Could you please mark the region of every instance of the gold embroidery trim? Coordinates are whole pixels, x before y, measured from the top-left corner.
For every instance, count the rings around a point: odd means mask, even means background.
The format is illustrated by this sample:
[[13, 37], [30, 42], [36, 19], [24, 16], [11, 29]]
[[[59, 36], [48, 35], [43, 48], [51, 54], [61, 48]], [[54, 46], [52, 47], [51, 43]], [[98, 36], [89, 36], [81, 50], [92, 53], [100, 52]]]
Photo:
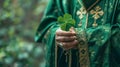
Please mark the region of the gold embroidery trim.
[[86, 21], [85, 30], [87, 28], [88, 24], [88, 14], [89, 16], [88, 12], [86, 18], [87, 16]]
[[76, 29], [77, 34], [78, 32], [77, 37], [79, 42], [78, 46], [79, 52], [79, 61], [80, 67], [90, 67], [89, 54], [87, 41], [86, 36], [85, 30], [83, 29]]
[[55, 67], [57, 67], [57, 62], [58, 60], [57, 61], [58, 55], [57, 57], [58, 51], [58, 46], [56, 40], [55, 43]]
[[[66, 55], [66, 62], [68, 62], [68, 67], [72, 67], [72, 50], [67, 50], [65, 54]], [[55, 67], [57, 67], [58, 65], [57, 61], [59, 61], [57, 59], [58, 58], [58, 55], [57, 54], [58, 54], [58, 43], [57, 42], [55, 43]], [[67, 59], [67, 56], [68, 56], [68, 59]], [[68, 60], [68, 61], [67, 61]]]
[[[85, 10], [88, 11], [100, 1], [101, 0], [97, 0], [96, 2], [91, 5], [88, 9]], [[84, 6], [80, 1], [78, 0], [78, 3], [82, 6]], [[84, 7], [84, 8], [85, 8], [86, 7]]]
[[[84, 8], [85, 8], [81, 2], [78, 0], [78, 3]], [[86, 10], [87, 9], [85, 9], [85, 10]]]
[[100, 1], [98, 0], [94, 3], [93, 2], [93, 6], [92, 4], [88, 9], [85, 9], [88, 11]]
[[73, 51], [69, 50], [69, 67], [72, 67], [72, 52]]

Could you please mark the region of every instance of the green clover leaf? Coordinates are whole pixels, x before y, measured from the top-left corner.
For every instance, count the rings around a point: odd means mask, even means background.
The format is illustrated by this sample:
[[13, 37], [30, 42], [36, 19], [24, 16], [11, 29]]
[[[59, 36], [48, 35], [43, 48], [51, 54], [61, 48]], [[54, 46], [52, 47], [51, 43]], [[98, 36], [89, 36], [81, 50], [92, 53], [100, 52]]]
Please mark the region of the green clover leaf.
[[58, 19], [57, 20], [60, 25], [60, 28], [65, 31], [70, 31], [68, 30], [72, 27], [75, 27], [75, 20], [71, 18], [73, 17], [69, 14], [68, 13], [64, 14], [63, 18], [62, 16], [58, 17]]

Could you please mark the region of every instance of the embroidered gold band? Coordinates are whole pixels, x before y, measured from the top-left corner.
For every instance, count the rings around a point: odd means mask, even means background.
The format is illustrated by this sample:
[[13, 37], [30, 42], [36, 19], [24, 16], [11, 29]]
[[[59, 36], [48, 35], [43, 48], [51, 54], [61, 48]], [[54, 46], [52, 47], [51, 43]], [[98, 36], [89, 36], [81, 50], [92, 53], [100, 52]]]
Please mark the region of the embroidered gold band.
[[80, 28], [78, 29], [76, 29], [78, 39], [79, 43], [78, 45], [79, 53], [79, 59], [80, 67], [90, 67], [89, 54], [88, 50], [88, 46], [86, 36], [85, 30], [84, 30]]

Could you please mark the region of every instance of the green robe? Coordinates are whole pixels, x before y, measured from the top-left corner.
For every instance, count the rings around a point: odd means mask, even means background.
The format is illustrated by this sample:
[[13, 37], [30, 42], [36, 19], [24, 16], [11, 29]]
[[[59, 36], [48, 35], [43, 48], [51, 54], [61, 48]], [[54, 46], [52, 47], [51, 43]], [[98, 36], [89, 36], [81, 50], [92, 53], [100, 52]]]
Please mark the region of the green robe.
[[[41, 42], [45, 44], [46, 46], [46, 67], [55, 67], [55, 44], [56, 46], [55, 39], [55, 33], [58, 28], [59, 28], [59, 23], [58, 25], [57, 19], [59, 16], [63, 16], [66, 12], [67, 13], [71, 14], [74, 19], [76, 20], [76, 24], [75, 28], [76, 32], [78, 35], [78, 40], [81, 40], [81, 36], [86, 39], [83, 42], [85, 42], [87, 46], [90, 65], [90, 67], [120, 67], [120, 27], [120, 0], [88, 0], [90, 1], [84, 0], [50, 0], [47, 8], [46, 9], [43, 17], [38, 28], [35, 39], [36, 42]], [[57, 67], [68, 67], [68, 63], [66, 61], [66, 57], [65, 53], [62, 48], [58, 47], [57, 56]], [[78, 54], [79, 54], [79, 49], [72, 49], [72, 61], [71, 63], [72, 67], [80, 67], [79, 60], [80, 58]], [[81, 33], [85, 32], [85, 35], [81, 34]], [[83, 44], [85, 43], [81, 43]], [[84, 63], [83, 65], [85, 65]]]

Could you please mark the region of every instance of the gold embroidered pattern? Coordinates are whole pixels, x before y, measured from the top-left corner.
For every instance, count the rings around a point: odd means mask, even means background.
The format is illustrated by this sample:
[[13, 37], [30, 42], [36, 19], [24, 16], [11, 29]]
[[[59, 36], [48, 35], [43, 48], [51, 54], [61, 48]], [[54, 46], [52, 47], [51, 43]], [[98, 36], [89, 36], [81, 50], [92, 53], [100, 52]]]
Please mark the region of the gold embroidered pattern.
[[88, 50], [88, 46], [86, 36], [85, 30], [84, 30], [80, 28], [79, 29], [75, 29], [76, 33], [77, 31], [76, 37], [77, 35], [77, 39], [79, 42], [78, 46], [79, 52], [79, 59], [80, 67], [90, 67], [89, 54]]
[[[82, 7], [77, 11], [77, 15], [78, 15], [80, 20], [83, 19], [84, 15], [87, 13], [84, 7]], [[78, 25], [78, 26], [82, 26], [82, 22], [80, 21]]]
[[104, 13], [100, 6], [96, 6], [95, 9], [96, 10], [91, 10], [90, 13], [91, 14], [93, 15], [94, 21], [93, 25], [94, 27], [98, 26], [97, 22], [96, 22], [100, 17], [104, 15]]
[[86, 14], [86, 12], [85, 8], [81, 7], [80, 10], [77, 11], [77, 15], [78, 15], [80, 19], [82, 19], [84, 14]]

